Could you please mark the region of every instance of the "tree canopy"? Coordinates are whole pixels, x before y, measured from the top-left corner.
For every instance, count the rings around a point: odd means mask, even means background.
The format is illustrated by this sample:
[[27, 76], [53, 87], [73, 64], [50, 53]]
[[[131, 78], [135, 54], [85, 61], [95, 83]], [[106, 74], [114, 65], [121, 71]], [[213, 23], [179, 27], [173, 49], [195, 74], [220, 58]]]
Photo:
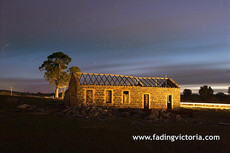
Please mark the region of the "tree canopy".
[[192, 95], [192, 91], [189, 89], [184, 89], [183, 94], [185, 97], [188, 97]]
[[203, 85], [205, 86], [200, 87], [199, 93], [201, 97], [203, 100], [207, 100], [209, 98], [213, 96], [213, 92], [214, 92], [212, 88], [207, 86], [208, 85]]
[[56, 88], [55, 93], [56, 96], [54, 97], [58, 97], [58, 92], [59, 88], [62, 88], [68, 86], [71, 74], [75, 72], [81, 72], [80, 68], [76, 67], [72, 67], [67, 70], [68, 66], [71, 61], [71, 58], [67, 55], [62, 52], [56, 52], [51, 55], [48, 56], [46, 61], [44, 61], [42, 65], [39, 68], [40, 71], [45, 71], [44, 77], [50, 84], [55, 85]]

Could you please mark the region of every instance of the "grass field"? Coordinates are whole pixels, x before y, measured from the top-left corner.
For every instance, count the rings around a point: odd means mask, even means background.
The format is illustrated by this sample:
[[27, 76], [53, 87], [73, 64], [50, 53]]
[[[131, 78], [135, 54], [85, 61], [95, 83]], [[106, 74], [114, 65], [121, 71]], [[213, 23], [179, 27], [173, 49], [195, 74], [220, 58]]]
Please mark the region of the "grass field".
[[[230, 126], [218, 125], [218, 122], [230, 122], [230, 111], [224, 110], [193, 110], [193, 118], [183, 114], [182, 116], [187, 122], [163, 122], [152, 124], [145, 123], [141, 124], [131, 124], [133, 121], [127, 118], [122, 118], [105, 121], [101, 120], [90, 120], [62, 117], [56, 116], [55, 113], [63, 109], [62, 102], [61, 100], [29, 97], [18, 97], [0, 96], [0, 153], [80, 153], [84, 152], [103, 153], [116, 153], [120, 152], [127, 153], [144, 153], [148, 152], [159, 153], [165, 152], [170, 153], [202, 153], [207, 153], [211, 152], [226, 153], [230, 152]], [[221, 135], [221, 141], [177, 141], [173, 142], [167, 141], [136, 141], [132, 140], [132, 135], [138, 135], [167, 134], [190, 134], [211, 135]], [[24, 103], [34, 105], [40, 108], [44, 109], [44, 113], [19, 112], [16, 107], [17, 106]]]

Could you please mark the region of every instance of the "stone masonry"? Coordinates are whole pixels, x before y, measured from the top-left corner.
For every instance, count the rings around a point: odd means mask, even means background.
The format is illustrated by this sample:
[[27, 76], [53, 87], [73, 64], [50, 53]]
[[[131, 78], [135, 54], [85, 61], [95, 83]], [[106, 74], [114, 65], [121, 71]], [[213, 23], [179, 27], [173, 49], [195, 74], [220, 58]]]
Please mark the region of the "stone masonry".
[[[144, 94], [149, 94], [149, 102], [148, 106], [150, 110], [152, 108], [161, 109], [167, 109], [168, 96], [171, 95], [172, 99], [171, 105], [172, 109], [180, 107], [180, 87], [171, 88], [167, 87], [156, 87], [134, 86], [123, 86], [101, 85], [97, 85], [91, 84], [89, 85], [81, 84], [76, 74], [73, 74], [70, 81], [68, 90], [66, 91], [64, 101], [65, 106], [74, 106], [80, 103], [88, 103], [92, 101], [93, 105], [104, 106], [111, 106], [121, 108], [139, 108], [144, 109]], [[111, 94], [111, 102], [107, 103], [108, 99], [108, 93]], [[124, 93], [129, 93], [125, 96], [124, 98]], [[123, 102], [125, 98], [127, 102]], [[109, 90], [111, 92], [105, 92]]]

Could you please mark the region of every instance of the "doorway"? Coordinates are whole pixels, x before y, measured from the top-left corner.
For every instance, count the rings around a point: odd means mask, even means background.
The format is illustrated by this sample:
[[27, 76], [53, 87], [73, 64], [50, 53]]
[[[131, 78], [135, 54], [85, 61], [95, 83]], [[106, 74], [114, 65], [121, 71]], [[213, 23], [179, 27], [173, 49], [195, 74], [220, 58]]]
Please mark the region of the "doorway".
[[144, 109], [149, 109], [149, 94], [144, 94]]
[[172, 95], [168, 95], [167, 100], [167, 109], [172, 109]]

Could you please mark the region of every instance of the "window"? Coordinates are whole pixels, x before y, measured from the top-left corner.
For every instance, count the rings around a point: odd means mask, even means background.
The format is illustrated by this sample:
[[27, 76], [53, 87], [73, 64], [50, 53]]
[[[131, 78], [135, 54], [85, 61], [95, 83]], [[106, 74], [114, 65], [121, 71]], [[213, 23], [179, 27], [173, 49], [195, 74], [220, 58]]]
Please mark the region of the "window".
[[110, 90], [106, 90], [106, 103], [112, 103], [112, 91]]
[[86, 103], [93, 103], [93, 90], [86, 90]]
[[129, 103], [129, 91], [123, 91], [123, 103]]

